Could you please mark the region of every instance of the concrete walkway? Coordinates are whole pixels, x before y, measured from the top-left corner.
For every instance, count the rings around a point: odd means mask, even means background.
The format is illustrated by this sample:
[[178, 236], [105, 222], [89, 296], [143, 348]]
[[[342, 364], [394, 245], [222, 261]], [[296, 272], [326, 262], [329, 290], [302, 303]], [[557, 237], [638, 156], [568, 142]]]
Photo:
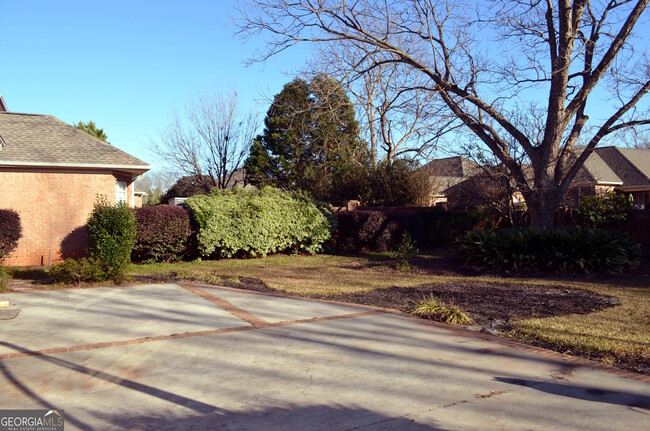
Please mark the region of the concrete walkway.
[[533, 352], [457, 330], [423, 324], [412, 319], [358, 307], [268, 296], [226, 289], [184, 284], [166, 284], [120, 288], [101, 288], [0, 295], [23, 308], [17, 319], [0, 321], [0, 408], [54, 408], [65, 411], [66, 429], [377, 430], [650, 430], [650, 384], [563, 361], [557, 354]]

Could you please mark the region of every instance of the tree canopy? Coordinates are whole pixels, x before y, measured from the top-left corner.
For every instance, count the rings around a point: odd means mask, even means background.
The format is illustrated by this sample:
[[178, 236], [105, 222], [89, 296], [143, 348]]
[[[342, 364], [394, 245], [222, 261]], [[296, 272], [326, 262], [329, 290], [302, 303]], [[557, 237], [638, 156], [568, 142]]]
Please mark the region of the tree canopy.
[[318, 199], [333, 202], [359, 198], [364, 185], [363, 172], [366, 168], [367, 156], [365, 146], [359, 139], [359, 131], [353, 106], [341, 85], [330, 77], [320, 75], [313, 78], [310, 82], [297, 78], [286, 84], [274, 98], [265, 118], [263, 133], [256, 138], [244, 166], [250, 183], [260, 185], [271, 185], [289, 190], [300, 189], [308, 191]]
[[193, 187], [202, 188], [205, 193], [214, 188], [226, 189], [236, 182], [236, 173], [241, 167], [249, 152], [250, 147], [257, 130], [258, 124], [255, 114], [240, 105], [237, 92], [233, 90], [226, 92], [216, 91], [204, 93], [188, 101], [183, 111], [175, 113], [171, 121], [165, 125], [158, 138], [152, 142], [153, 151], [173, 169], [181, 175], [192, 179]]
[[92, 121], [85, 122], [80, 121], [73, 126], [109, 144], [111, 143], [108, 140], [107, 135], [103, 129], [97, 127], [97, 125]]
[[425, 91], [435, 95], [434, 110], [440, 118], [450, 120], [447, 127], [462, 126], [456, 134], [464, 147], [474, 153], [487, 152], [502, 166], [525, 198], [531, 226], [552, 228], [554, 214], [570, 184], [595, 147], [608, 136], [625, 132], [635, 133], [650, 125], [649, 103], [643, 100], [650, 88], [650, 68], [647, 39], [635, 38], [634, 31], [646, 9], [649, 0], [619, 1], [562, 0], [542, 2], [532, 0], [458, 1], [399, 0], [390, 2], [330, 0], [315, 2], [307, 0], [244, 0], [240, 8], [240, 34], [248, 38], [266, 36], [266, 50], [253, 60], [262, 61], [301, 42], [342, 45], [359, 49], [364, 55], [348, 60], [350, 77], [359, 79], [382, 65], [393, 64], [411, 70], [412, 81], [404, 83], [403, 91]]

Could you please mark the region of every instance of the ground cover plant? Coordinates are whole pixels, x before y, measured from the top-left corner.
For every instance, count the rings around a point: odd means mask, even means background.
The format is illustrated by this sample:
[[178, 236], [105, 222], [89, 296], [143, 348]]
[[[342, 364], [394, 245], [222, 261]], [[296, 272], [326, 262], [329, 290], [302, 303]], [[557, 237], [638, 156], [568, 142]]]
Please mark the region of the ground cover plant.
[[567, 227], [551, 231], [513, 228], [490, 231], [473, 231], [458, 240], [465, 261], [483, 270], [503, 272], [547, 271], [564, 273], [610, 271], [618, 272], [638, 265], [641, 252], [641, 246], [625, 233], [619, 231], [584, 227]]

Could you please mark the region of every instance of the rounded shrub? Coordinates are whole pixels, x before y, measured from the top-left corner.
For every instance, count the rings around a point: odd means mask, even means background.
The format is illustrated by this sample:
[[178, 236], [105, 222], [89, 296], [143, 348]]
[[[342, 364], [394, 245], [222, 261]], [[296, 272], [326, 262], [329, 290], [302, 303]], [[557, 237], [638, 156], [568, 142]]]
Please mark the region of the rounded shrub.
[[124, 202], [114, 206], [109, 204], [105, 196], [100, 196], [95, 203], [93, 210], [87, 223], [90, 243], [90, 256], [100, 261], [107, 276], [118, 283], [122, 282], [126, 267], [130, 261], [131, 254], [135, 241], [135, 214]]
[[19, 215], [15, 210], [9, 209], [0, 209], [0, 262], [17, 247], [19, 239], [22, 237], [22, 228]]
[[614, 230], [597, 229], [585, 227], [570, 227], [550, 231], [542, 230], [509, 228], [493, 231], [476, 231], [468, 233], [458, 241], [462, 253], [468, 264], [484, 269], [505, 272], [540, 271], [563, 272], [579, 272], [618, 271], [638, 265], [641, 249], [640, 245], [625, 233]]
[[135, 209], [136, 231], [136, 238], [134, 247], [132, 251], [132, 260], [139, 262], [148, 261], [167, 262], [180, 260], [187, 252], [189, 240], [192, 232], [189, 213], [184, 208], [159, 205]]
[[238, 189], [215, 192], [211, 195], [200, 195], [189, 198], [186, 203], [198, 229], [197, 238], [199, 251], [202, 256], [229, 257], [237, 256], [250, 257], [279, 252], [302, 252], [315, 253], [321, 251], [324, 244], [331, 237], [331, 227], [328, 221], [331, 211], [324, 206], [320, 205], [307, 195], [300, 192], [288, 192], [266, 187], [259, 190], [246, 190]]

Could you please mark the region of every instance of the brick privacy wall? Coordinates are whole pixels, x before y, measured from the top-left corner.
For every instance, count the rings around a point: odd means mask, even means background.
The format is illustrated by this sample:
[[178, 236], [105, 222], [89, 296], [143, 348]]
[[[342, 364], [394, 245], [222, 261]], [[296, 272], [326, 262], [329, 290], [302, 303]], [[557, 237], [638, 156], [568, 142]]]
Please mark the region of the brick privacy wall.
[[[63, 258], [84, 256], [88, 243], [85, 225], [98, 193], [106, 195], [111, 203], [115, 203], [116, 176], [110, 173], [60, 172], [45, 172], [34, 170], [15, 170], [1, 169], [0, 174], [0, 208], [8, 208], [16, 210], [20, 214], [23, 234], [16, 250], [5, 259], [4, 265], [25, 266], [48, 265], [50, 250], [52, 254], [52, 263], [60, 262]], [[132, 184], [128, 178], [116, 178], [130, 182], [127, 194], [130, 202]]]

